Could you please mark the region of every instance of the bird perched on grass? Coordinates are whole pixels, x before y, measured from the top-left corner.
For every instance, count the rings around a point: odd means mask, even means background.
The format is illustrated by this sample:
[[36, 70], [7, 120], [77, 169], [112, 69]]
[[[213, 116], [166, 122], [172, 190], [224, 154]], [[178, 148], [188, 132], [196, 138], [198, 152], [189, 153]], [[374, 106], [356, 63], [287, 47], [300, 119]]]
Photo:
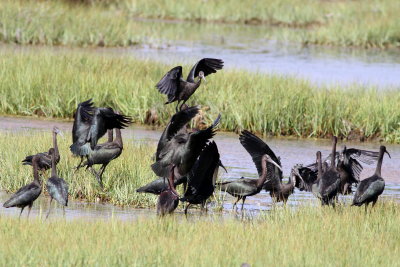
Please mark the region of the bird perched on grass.
[[376, 170], [374, 175], [361, 181], [358, 186], [353, 201], [352, 206], [358, 206], [365, 205], [365, 212], [367, 212], [368, 205], [372, 202], [372, 208], [376, 203], [379, 196], [383, 193], [385, 186], [385, 182], [381, 175], [381, 171], [384, 154], [386, 152], [391, 159], [391, 157], [385, 146], [380, 146], [379, 155]]
[[[176, 112], [178, 112], [178, 107], [181, 101], [183, 102], [179, 110], [180, 110], [182, 106], [190, 97], [197, 89], [201, 85], [201, 80], [205, 81], [205, 77], [223, 68], [223, 63], [224, 63], [221, 59], [207, 58], [203, 58], [194, 65], [189, 73], [186, 80], [182, 79], [182, 66], [178, 66], [173, 68], [163, 76], [163, 78], [157, 83], [156, 87], [160, 93], [166, 94], [168, 97], [168, 101], [164, 104], [168, 104], [173, 102], [178, 101], [176, 108]], [[199, 78], [196, 82], [195, 80], [198, 76]]]

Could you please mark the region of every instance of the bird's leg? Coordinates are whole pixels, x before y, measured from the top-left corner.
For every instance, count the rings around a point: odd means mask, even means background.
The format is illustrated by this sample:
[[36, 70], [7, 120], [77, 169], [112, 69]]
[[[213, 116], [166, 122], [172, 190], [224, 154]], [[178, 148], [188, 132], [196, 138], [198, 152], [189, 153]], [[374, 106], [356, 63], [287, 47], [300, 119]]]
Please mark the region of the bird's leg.
[[370, 203], [366, 203], [365, 206], [365, 212], [367, 215], [367, 208], [369, 204]]
[[51, 209], [51, 206], [53, 198], [51, 196], [50, 198], [49, 207], [46, 217], [46, 219], [49, 217]]
[[344, 195], [348, 193], [347, 192], [349, 185], [347, 182], [344, 186], [344, 189], [342, 194]]
[[180, 105], [179, 110], [180, 112], [182, 109], [183, 104], [184, 105], [187, 100], [183, 100], [182, 104]]
[[65, 206], [62, 206], [63, 210], [63, 215], [65, 218]]
[[244, 205], [244, 204], [246, 197], [243, 197], [242, 200], [242, 204], [241, 211], [243, 211]]
[[179, 111], [178, 108], [180, 101], [178, 99], [177, 104], [175, 109], [177, 113]]
[[106, 167], [108, 164], [108, 163], [104, 164], [103, 164], [99, 171], [100, 171], [99, 177], [100, 177], [101, 184], [103, 184], [102, 181], [102, 176], [104, 172]]
[[239, 196], [238, 198], [234, 203], [232, 209], [233, 211], [235, 208], [235, 207], [240, 200], [241, 199]]
[[23, 211], [25, 207], [22, 207], [21, 210], [19, 217], [19, 219], [20, 219]]
[[33, 203], [31, 203], [28, 207], [28, 213], [27, 217], [28, 219], [31, 211], [31, 209], [33, 205]]
[[183, 188], [184, 194], [186, 192], [187, 188], [187, 182], [184, 182], [183, 184]]
[[98, 174], [94, 169], [93, 167], [89, 167], [89, 169], [98, 181], [99, 184], [102, 189], [104, 188], [102, 183], [101, 179]]
[[185, 208], [184, 211], [185, 216], [187, 217], [187, 211], [190, 205], [190, 203], [188, 203]]
[[80, 161], [78, 165], [78, 166], [75, 167], [75, 169], [74, 173], [79, 170], [82, 166], [81, 165], [84, 159], [84, 157], [82, 156], [80, 157]]

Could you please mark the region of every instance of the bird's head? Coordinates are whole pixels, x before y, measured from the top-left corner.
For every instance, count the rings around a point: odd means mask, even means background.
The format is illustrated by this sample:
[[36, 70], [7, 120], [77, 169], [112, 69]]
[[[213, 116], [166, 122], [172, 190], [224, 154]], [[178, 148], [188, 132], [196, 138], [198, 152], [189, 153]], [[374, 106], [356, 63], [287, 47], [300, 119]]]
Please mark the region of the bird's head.
[[383, 150], [383, 152], [387, 154], [389, 157], [390, 159], [391, 157], [391, 156], [387, 150], [385, 146], [381, 146], [381, 148], [379, 149]]
[[63, 134], [61, 130], [56, 126], [54, 126], [53, 129], [53, 133], [58, 134], [62, 136], [63, 136]]
[[200, 71], [198, 76], [199, 76], [200, 79], [204, 80], [205, 83], [206, 81], [205, 76], [203, 71]]
[[48, 152], [49, 155], [53, 155], [55, 152], [54, 148], [50, 148]]
[[279, 165], [278, 163], [277, 163], [273, 160], [272, 159], [269, 155], [265, 154], [264, 154], [262, 158], [262, 163], [264, 166], [262, 167], [266, 167], [266, 163], [268, 162], [276, 166], [278, 169], [282, 171], [282, 169]]

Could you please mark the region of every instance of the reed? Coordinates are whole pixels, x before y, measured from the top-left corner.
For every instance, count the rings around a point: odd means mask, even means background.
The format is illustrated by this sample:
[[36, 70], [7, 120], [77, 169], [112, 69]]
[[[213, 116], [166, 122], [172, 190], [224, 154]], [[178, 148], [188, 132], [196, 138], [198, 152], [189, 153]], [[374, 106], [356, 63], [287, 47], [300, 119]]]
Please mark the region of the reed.
[[352, 207], [343, 207], [336, 209], [316, 207], [300, 207], [294, 210], [289, 208], [278, 209], [253, 219], [241, 220], [213, 215], [200, 217], [192, 216], [188, 220], [176, 215], [162, 219], [151, 217], [125, 222], [113, 219], [92, 221], [80, 220], [66, 221], [61, 219], [45, 220], [39, 217], [31, 220], [9, 218], [5, 216], [0, 216], [0, 230], [2, 234], [2, 241], [0, 245], [0, 264], [4, 266], [16, 265], [31, 266], [63, 266], [67, 265], [82, 266], [93, 265], [166, 266], [240, 266], [243, 262], [255, 266], [263, 266], [267, 263], [276, 266], [332, 266], [397, 266], [400, 249], [400, 214], [399, 204], [387, 201], [379, 203], [371, 213], [365, 214], [363, 209]]
[[[211, 122], [220, 112], [222, 116], [221, 129], [231, 131], [245, 129], [271, 136], [328, 137], [334, 134], [343, 138], [371, 139], [376, 138], [395, 143], [400, 143], [400, 111], [395, 108], [400, 100], [399, 87], [380, 91], [376, 88], [353, 85], [342, 88], [338, 86], [317, 87], [304, 80], [276, 75], [252, 73], [236, 70], [224, 70], [208, 77], [208, 82], [202, 85], [189, 101], [189, 105], [202, 104], [206, 121]], [[88, 49], [54, 50], [46, 50], [33, 48], [21, 50], [6, 49], [0, 50], [0, 89], [2, 93], [0, 100], [0, 114], [71, 118], [79, 102], [92, 98], [97, 106], [110, 106], [132, 116], [136, 123], [144, 123], [147, 111], [152, 108], [158, 113], [160, 125], [165, 125], [174, 111], [174, 104], [166, 106], [164, 104], [166, 97], [156, 90], [155, 85], [159, 80], [173, 65], [160, 64], [149, 61], [123, 57], [123, 55], [99, 54]], [[185, 66], [186, 70], [191, 66]]]
[[[295, 1], [285, 0], [261, 1], [256, 0], [244, 1], [229, 0], [223, 2], [215, 0], [203, 1], [191, 0], [178, 4], [171, 0], [145, 0], [99, 1], [93, 0], [85, 1], [41, 1], [3, 0], [0, 9], [0, 40], [4, 42], [12, 42], [24, 44], [73, 45], [127, 46], [142, 43], [150, 44], [166, 42], [171, 39], [192, 40], [196, 34], [187, 30], [186, 34], [166, 33], [164, 28], [153, 22], [148, 26], [135, 22], [134, 19], [154, 19], [202, 22], [215, 22], [241, 24], [256, 24], [278, 26], [281, 30], [272, 32], [272, 39], [281, 39], [307, 44], [316, 44], [346, 46], [377, 47], [400, 47], [400, 23], [398, 17], [400, 6], [397, 0], [333, 1], [324, 1], [302, 0]], [[265, 33], [264, 26], [259, 33]]]

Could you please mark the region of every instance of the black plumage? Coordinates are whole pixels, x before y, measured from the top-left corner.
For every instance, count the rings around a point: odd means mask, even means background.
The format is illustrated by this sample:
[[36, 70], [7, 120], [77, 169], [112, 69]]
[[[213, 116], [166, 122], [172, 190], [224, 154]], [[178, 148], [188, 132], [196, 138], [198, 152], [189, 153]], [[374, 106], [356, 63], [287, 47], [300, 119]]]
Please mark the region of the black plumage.
[[321, 201], [323, 205], [333, 205], [334, 207], [334, 202], [340, 188], [340, 175], [335, 164], [336, 152], [337, 137], [335, 136], [332, 138], [332, 142], [331, 165], [328, 170], [324, 172], [319, 182], [319, 194]]
[[172, 165], [176, 166], [174, 175], [178, 179], [183, 176], [185, 176], [190, 171], [204, 147], [205, 147], [208, 141], [215, 135], [216, 129], [215, 129], [219, 123], [221, 116], [219, 115], [212, 125], [206, 129], [193, 132], [182, 132], [178, 131], [162, 148], [156, 155], [156, 162], [151, 165], [151, 167], [155, 174], [160, 177], [167, 177]]
[[[26, 157], [23, 161], [23, 165], [28, 165], [32, 166], [32, 160], [34, 156], [36, 156], [39, 158], [38, 165], [38, 170], [43, 171], [45, 171], [51, 168], [52, 160], [51, 161], [52, 156], [50, 153], [51, 148], [49, 151], [36, 154], [36, 155], [30, 155]], [[57, 141], [57, 134], [62, 134], [58, 127], [54, 126], [52, 131], [53, 135], [53, 150], [52, 150], [55, 154], [56, 163], [57, 165], [60, 160], [60, 156]]]
[[174, 184], [174, 172], [175, 166], [172, 166], [169, 173], [168, 179], [168, 183], [169, 187], [166, 190], [162, 191], [158, 198], [157, 205], [157, 214], [160, 216], [165, 216], [165, 215], [173, 213], [179, 203], [179, 195], [175, 189]]
[[[159, 178], [137, 189], [136, 192], [141, 193], [150, 193], [152, 194], [159, 195], [164, 191], [168, 189], [168, 182], [166, 178]], [[187, 178], [188, 177], [184, 176], [182, 177], [174, 180], [174, 186], [175, 188], [179, 185], [187, 182]]]
[[51, 209], [51, 204], [53, 199], [55, 199], [59, 204], [63, 206], [63, 210], [68, 204], [68, 185], [65, 181], [64, 179], [60, 178], [57, 174], [56, 164], [54, 155], [53, 157], [52, 155], [52, 170], [51, 177], [48, 179], [46, 184], [47, 190], [50, 196], [49, 210], [48, 211], [46, 218], [49, 216]]
[[[185, 103], [201, 84], [201, 80], [207, 76], [223, 68], [223, 63], [224, 63], [221, 59], [207, 58], [203, 58], [194, 65], [191, 70], [186, 80], [182, 79], [182, 67], [180, 66], [175, 67], [165, 74], [161, 80], [157, 83], [156, 87], [160, 93], [166, 94], [168, 97], [168, 101], [164, 104], [168, 104], [177, 101], [176, 111], [178, 111], [178, 108], [180, 101], [184, 101], [181, 106]], [[196, 83], [195, 79], [196, 77], [200, 77]]]
[[10, 199], [6, 201], [3, 205], [3, 207], [8, 208], [13, 207], [17, 207], [21, 208], [20, 217], [26, 205], [29, 208], [28, 215], [29, 216], [33, 203], [40, 195], [42, 190], [41, 182], [40, 181], [38, 171], [38, 167], [39, 157], [34, 156], [32, 160], [33, 174], [34, 178], [33, 182], [20, 188], [17, 192], [12, 195]]
[[187, 214], [187, 211], [190, 205], [195, 204], [200, 204], [203, 210], [204, 206], [205, 207], [207, 199], [213, 194], [215, 186], [216, 179], [217, 179], [220, 160], [220, 157], [217, 146], [215, 142], [210, 142], [203, 150], [200, 155], [198, 159], [191, 170], [188, 175], [188, 187], [183, 196], [180, 200], [188, 203], [185, 209], [185, 214]]
[[379, 197], [383, 192], [385, 187], [385, 182], [381, 175], [381, 171], [384, 154], [385, 152], [390, 156], [385, 146], [381, 146], [380, 148], [377, 166], [374, 175], [361, 181], [358, 186], [353, 201], [352, 205], [357, 206], [365, 205], [365, 211], [367, 211], [368, 204], [372, 202], [372, 206], [373, 208]]

